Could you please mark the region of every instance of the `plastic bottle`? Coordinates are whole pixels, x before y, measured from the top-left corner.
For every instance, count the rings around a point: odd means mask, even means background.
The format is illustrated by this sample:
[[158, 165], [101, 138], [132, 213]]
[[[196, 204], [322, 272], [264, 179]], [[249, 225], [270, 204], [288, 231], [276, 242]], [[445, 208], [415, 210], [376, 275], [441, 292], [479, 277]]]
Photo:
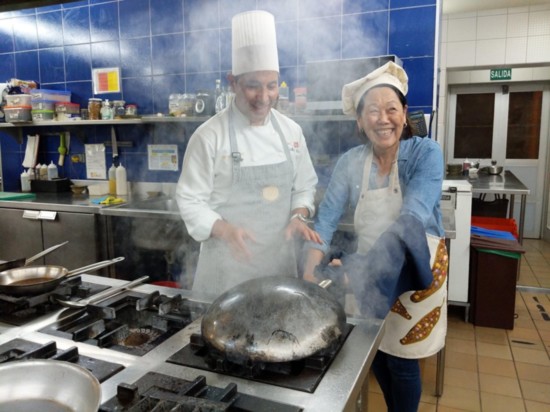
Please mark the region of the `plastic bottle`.
[[289, 105], [289, 89], [286, 83], [284, 81], [280, 84], [279, 89], [279, 98], [277, 108], [281, 111], [288, 111]]
[[108, 99], [106, 99], [106, 100], [102, 102], [102, 106], [100, 111], [100, 115], [102, 120], [109, 120], [113, 119], [113, 110], [111, 107]]
[[108, 173], [109, 185], [109, 194], [113, 196], [117, 195], [116, 182], [116, 167], [113, 163], [109, 169]]
[[46, 164], [42, 164], [40, 167], [39, 172], [40, 179], [38, 180], [48, 180], [48, 167]]
[[121, 163], [116, 169], [116, 195], [119, 196], [124, 196], [128, 194], [128, 190], [127, 173], [125, 168], [124, 168]]
[[56, 165], [55, 165], [52, 160], [49, 166], [48, 164], [47, 170], [47, 174], [48, 180], [58, 179], [58, 169]]
[[29, 192], [31, 191], [30, 180], [30, 176], [27, 170], [24, 170], [22, 174], [21, 175], [21, 187], [22, 192]]

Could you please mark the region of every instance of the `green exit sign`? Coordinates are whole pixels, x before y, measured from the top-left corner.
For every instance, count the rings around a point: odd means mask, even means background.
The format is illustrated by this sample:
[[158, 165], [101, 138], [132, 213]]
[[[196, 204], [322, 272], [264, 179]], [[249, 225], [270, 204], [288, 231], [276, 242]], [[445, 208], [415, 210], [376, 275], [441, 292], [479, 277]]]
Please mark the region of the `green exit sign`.
[[504, 80], [511, 80], [512, 78], [512, 69], [510, 68], [500, 68], [496, 69], [491, 69], [490, 72], [490, 79], [491, 81]]

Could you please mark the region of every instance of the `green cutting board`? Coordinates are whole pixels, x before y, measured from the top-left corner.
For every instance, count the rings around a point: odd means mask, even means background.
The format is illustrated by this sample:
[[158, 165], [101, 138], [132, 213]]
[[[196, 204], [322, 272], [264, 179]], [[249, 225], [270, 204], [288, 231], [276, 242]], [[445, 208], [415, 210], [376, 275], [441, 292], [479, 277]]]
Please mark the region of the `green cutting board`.
[[33, 199], [37, 196], [33, 193], [27, 193], [7, 192], [0, 192], [0, 201], [5, 200], [16, 200]]

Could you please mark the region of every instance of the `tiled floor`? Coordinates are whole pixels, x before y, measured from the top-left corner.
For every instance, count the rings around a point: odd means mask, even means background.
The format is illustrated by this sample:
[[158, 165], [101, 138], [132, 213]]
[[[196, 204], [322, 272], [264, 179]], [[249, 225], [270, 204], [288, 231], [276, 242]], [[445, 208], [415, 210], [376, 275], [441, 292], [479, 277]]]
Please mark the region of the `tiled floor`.
[[[448, 331], [446, 345], [443, 395], [435, 397], [436, 368], [436, 355], [421, 361], [423, 381], [423, 391], [419, 412], [459, 412], [463, 411], [498, 412], [550, 412], [550, 243], [526, 238], [523, 245], [526, 251], [520, 263], [519, 285], [526, 286], [518, 289], [516, 296], [514, 330], [509, 330], [476, 326], [464, 320], [464, 311], [460, 308], [449, 308]], [[385, 404], [376, 380], [371, 374], [369, 382], [368, 412], [386, 411]]]

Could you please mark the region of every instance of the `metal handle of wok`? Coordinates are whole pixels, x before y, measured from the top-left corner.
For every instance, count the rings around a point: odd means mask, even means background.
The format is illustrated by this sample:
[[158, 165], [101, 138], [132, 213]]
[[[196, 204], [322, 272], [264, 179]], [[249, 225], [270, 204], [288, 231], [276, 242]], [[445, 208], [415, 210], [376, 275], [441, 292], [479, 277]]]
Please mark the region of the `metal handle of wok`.
[[125, 259], [124, 257], [118, 257], [110, 260], [106, 260], [92, 264], [76, 269], [67, 272], [66, 276], [72, 276], [86, 272], [95, 270], [100, 269], [121, 261]]
[[33, 256], [26, 259], [24, 266], [28, 265], [34, 261], [46, 255], [63, 246], [69, 242], [70, 241], [65, 241], [65, 242], [58, 244], [46, 249], [39, 253]]
[[90, 304], [95, 304], [100, 302], [106, 299], [114, 296], [124, 291], [128, 290], [145, 282], [149, 280], [149, 276], [144, 276], [122, 285], [110, 288], [98, 293], [87, 299], [82, 299], [78, 301], [69, 301], [57, 300], [63, 306], [73, 308], [82, 308]]

